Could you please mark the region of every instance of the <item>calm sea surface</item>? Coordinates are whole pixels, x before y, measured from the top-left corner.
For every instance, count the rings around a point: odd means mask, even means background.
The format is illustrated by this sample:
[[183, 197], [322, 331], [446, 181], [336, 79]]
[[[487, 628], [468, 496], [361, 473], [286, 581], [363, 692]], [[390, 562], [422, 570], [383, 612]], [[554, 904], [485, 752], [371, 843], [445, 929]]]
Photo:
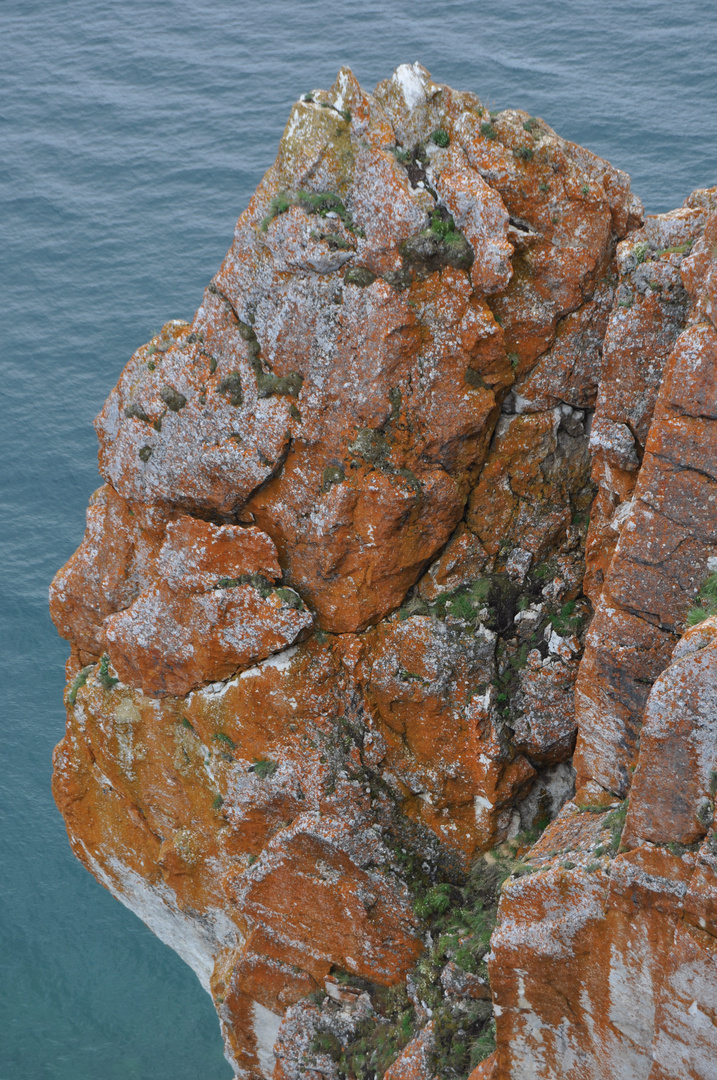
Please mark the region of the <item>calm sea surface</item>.
[[586, 0], [436, 0], [358, 0], [350, 5], [311, 0], [0, 0], [0, 305], [2, 537], [0, 555], [2, 752], [0, 758], [0, 1080], [219, 1080], [230, 1077], [211, 1003], [190, 971], [74, 861], [49, 790], [52, 747], [63, 736], [63, 666], [67, 651], [46, 615], [48, 581], [81, 540], [87, 498], [98, 485], [93, 418], [133, 350], [171, 317], [191, 317], [231, 240], [233, 224], [274, 156], [291, 102], [308, 89], [331, 85], [340, 64], [348, 63], [368, 88], [402, 62], [419, 59], [439, 81], [476, 91], [491, 107], [521, 106], [628, 171], [649, 212], [673, 209], [693, 188], [717, 183], [717, 8], [709, 2]]

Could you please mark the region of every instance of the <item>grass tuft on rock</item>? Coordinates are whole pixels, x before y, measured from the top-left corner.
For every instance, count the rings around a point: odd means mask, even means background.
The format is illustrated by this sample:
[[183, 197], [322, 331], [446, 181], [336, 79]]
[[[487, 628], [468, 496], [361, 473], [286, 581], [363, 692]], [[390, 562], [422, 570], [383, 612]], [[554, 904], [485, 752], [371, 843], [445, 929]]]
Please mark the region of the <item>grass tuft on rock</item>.
[[109, 673], [109, 658], [105, 653], [100, 660], [97, 678], [100, 683], [106, 691], [111, 690], [120, 680]]
[[352, 217], [342, 201], [336, 194], [329, 192], [313, 192], [305, 190], [300, 190], [292, 194], [285, 191], [280, 192], [271, 199], [267, 213], [261, 224], [261, 231], [266, 232], [273, 220], [293, 207], [298, 207], [308, 214], [315, 214], [324, 218], [331, 214], [335, 214], [350, 232], [355, 232], [355, 227]]
[[255, 759], [254, 765], [249, 768], [260, 780], [267, 779], [274, 775], [278, 768], [278, 763], [268, 758]]
[[698, 603], [689, 610], [686, 621], [687, 626], [697, 625], [710, 617], [717, 615], [717, 572], [712, 572], [700, 588], [697, 597]]

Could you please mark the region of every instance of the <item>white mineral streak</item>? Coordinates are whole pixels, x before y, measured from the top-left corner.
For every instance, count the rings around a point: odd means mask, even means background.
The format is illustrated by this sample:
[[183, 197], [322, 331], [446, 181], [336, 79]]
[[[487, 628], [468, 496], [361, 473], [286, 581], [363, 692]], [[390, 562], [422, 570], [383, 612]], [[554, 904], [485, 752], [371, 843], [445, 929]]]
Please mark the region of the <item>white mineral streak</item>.
[[424, 82], [421, 76], [421, 67], [417, 62], [412, 65], [403, 64], [398, 67], [392, 78], [400, 88], [409, 111], [413, 111], [422, 101], [425, 96]]
[[257, 1054], [262, 1071], [267, 1080], [271, 1080], [274, 1070], [276, 1061], [274, 1053], [274, 1047], [282, 1018], [269, 1010], [258, 1002], [254, 1001], [252, 1006], [254, 1031], [257, 1047]]
[[188, 917], [178, 906], [174, 892], [165, 884], [151, 886], [139, 875], [112, 855], [107, 860], [107, 868], [103, 867], [79, 838], [74, 838], [84, 851], [88, 866], [96, 877], [120, 902], [141, 919], [156, 936], [172, 949], [192, 968], [204, 989], [211, 995], [210, 980], [217, 954], [224, 948], [239, 948], [243, 943], [243, 937], [237, 928], [221, 909], [213, 908], [202, 916]]
[[264, 670], [268, 668], [272, 668], [282, 672], [288, 670], [299, 646], [292, 646], [269, 657], [257, 665], [242, 672], [238, 678], [245, 679], [258, 675]]

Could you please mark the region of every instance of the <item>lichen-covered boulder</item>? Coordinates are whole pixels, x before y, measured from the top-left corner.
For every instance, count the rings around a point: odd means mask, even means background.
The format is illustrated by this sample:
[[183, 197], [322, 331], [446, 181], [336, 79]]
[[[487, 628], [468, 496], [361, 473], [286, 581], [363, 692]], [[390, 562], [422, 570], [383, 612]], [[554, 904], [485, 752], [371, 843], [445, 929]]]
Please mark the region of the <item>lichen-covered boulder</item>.
[[[78, 859], [192, 966], [214, 1000], [232, 1066], [246, 1080], [380, 1076], [418, 1080], [617, 1080], [713, 1079], [716, 912], [714, 624], [704, 580], [717, 564], [715, 432], [715, 188], [694, 192], [679, 210], [645, 219], [624, 174], [519, 109], [489, 113], [474, 94], [450, 90], [415, 63], [401, 66], [370, 94], [343, 68], [330, 91], [312, 90], [293, 105], [276, 158], [238, 222], [230, 250], [191, 321], [172, 320], [130, 359], [96, 422], [104, 486], [91, 498], [84, 541], [52, 583], [51, 615], [69, 643], [66, 734], [55, 753], [54, 792]], [[691, 606], [708, 617], [681, 638]]]

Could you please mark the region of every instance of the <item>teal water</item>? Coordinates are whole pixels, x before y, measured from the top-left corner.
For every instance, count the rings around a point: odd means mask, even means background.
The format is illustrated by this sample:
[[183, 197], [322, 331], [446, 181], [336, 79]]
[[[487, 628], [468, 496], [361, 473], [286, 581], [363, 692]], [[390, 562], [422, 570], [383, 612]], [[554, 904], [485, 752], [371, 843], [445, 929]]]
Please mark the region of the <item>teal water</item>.
[[421, 60], [438, 80], [477, 91], [492, 107], [521, 106], [631, 173], [635, 189], [653, 213], [679, 205], [692, 188], [717, 183], [717, 8], [698, 2], [590, 0], [456, 0], [432, 3], [376, 0], [340, 5], [319, 0], [0, 0], [0, 309], [2, 533], [0, 555], [2, 756], [0, 760], [0, 1080], [221, 1080], [229, 1076], [211, 1003], [190, 971], [74, 862], [49, 791], [51, 747], [63, 736], [63, 645], [47, 616], [47, 583], [81, 540], [87, 497], [99, 483], [92, 419], [132, 351], [169, 318], [191, 316], [231, 240], [233, 224], [271, 161], [292, 100], [311, 88], [330, 85], [343, 62], [369, 87], [403, 61]]

